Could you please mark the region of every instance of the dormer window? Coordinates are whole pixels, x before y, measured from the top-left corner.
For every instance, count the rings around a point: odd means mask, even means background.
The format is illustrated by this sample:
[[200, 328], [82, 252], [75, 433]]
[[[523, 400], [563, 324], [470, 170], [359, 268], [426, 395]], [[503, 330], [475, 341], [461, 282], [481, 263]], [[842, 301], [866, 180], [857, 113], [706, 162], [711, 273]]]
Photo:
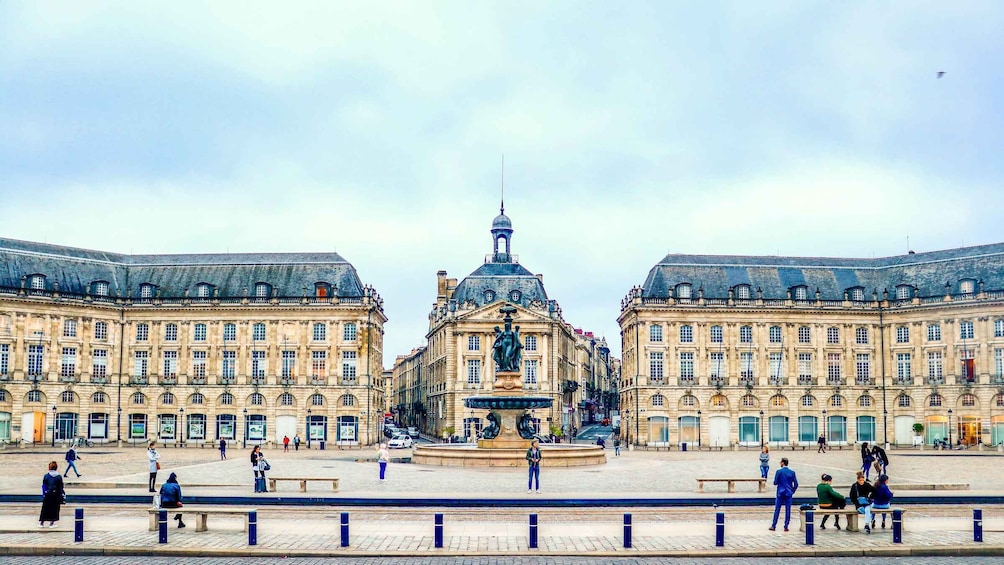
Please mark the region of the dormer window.
[[521, 298], [521, 292], [518, 290], [512, 290], [509, 295], [509, 297], [510, 301], [515, 302], [519, 302]]
[[210, 295], [210, 285], [206, 283], [199, 283], [196, 287], [196, 297], [201, 298], [208, 298]]
[[154, 285], [148, 283], [140, 284], [140, 297], [145, 299], [153, 297], [154, 293]]
[[911, 298], [912, 291], [912, 287], [908, 285], [900, 285], [896, 287], [896, 300], [907, 300]]
[[97, 281], [92, 284], [92, 291], [94, 295], [101, 296], [108, 296], [109, 290], [109, 286], [108, 282], [104, 281]]
[[807, 287], [803, 285], [804, 286], [797, 286], [793, 288], [793, 298], [796, 300], [808, 300], [808, 291]]
[[743, 300], [747, 300], [751, 299], [751, 289], [750, 285], [743, 284], [735, 287], [735, 295], [736, 299]]
[[318, 298], [325, 298], [329, 296], [330, 292], [330, 288], [328, 284], [323, 282], [316, 282], [315, 285], [315, 296]]
[[270, 294], [270, 284], [260, 282], [255, 284], [255, 298], [268, 298]]
[[486, 303], [490, 303], [495, 301], [495, 296], [496, 298], [495, 292], [491, 290], [486, 290], [484, 293], [484, 299]]
[[861, 302], [865, 300], [865, 295], [863, 287], [855, 287], [850, 289], [850, 296], [851, 300], [857, 302]]
[[36, 274], [29, 276], [30, 288], [34, 290], [45, 290], [45, 275]]
[[691, 285], [687, 283], [677, 285], [676, 290], [676, 297], [682, 299], [690, 299], [692, 296], [692, 292]]
[[971, 279], [964, 279], [960, 281], [960, 294], [973, 294], [975, 287], [975, 281]]

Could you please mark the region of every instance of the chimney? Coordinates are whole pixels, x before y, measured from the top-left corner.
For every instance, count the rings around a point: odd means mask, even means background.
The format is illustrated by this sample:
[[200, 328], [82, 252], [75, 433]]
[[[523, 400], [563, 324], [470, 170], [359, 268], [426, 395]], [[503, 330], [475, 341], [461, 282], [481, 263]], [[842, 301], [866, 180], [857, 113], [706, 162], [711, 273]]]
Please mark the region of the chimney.
[[543, 285], [543, 274], [538, 273], [538, 274], [535, 275], [539, 282]]
[[443, 270], [439, 270], [437, 273], [437, 302], [441, 300], [445, 300], [447, 297], [447, 271]]
[[458, 282], [456, 278], [448, 278], [447, 281], [447, 297], [452, 298], [453, 293], [457, 286]]

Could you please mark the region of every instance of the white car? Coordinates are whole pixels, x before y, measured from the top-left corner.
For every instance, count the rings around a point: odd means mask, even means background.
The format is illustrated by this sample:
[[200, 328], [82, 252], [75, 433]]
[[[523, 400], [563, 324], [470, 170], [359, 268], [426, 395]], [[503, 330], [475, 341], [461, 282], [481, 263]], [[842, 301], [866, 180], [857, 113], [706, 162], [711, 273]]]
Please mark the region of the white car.
[[393, 437], [388, 444], [389, 448], [411, 448], [413, 445], [413, 441], [411, 437], [405, 434], [400, 434]]
[[409, 426], [407, 429], [408, 435], [412, 437], [413, 438], [418, 438], [420, 434], [419, 435], [419, 431], [417, 427]]

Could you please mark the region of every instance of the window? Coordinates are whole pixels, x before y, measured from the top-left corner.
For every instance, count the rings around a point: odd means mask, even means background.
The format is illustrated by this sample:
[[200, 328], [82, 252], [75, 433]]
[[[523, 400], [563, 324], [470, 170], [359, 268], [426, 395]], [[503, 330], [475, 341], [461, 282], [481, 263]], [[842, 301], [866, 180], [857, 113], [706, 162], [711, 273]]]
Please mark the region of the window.
[[495, 299], [495, 292], [491, 290], [487, 290], [485, 291], [484, 292], [484, 299], [486, 303], [490, 303], [494, 301]]
[[327, 351], [311, 351], [311, 378], [315, 380], [323, 379], [326, 375], [326, 365]]
[[526, 352], [527, 351], [537, 351], [537, 336], [525, 336], [524, 340], [525, 344], [524, 348]]
[[61, 403], [70, 403], [74, 402], [75, 398], [74, 393], [68, 390], [61, 393]]
[[102, 404], [107, 402], [107, 396], [104, 392], [95, 392], [92, 396], [92, 403], [98, 404]]
[[252, 359], [251, 376], [260, 379], [265, 377], [267, 363], [266, 358], [266, 351], [252, 351]]
[[960, 324], [960, 339], [974, 339], [974, 325], [972, 321], [961, 321]]
[[342, 406], [355, 406], [356, 402], [355, 396], [351, 395], [342, 395], [341, 402]]
[[250, 405], [257, 406], [264, 405], [264, 396], [259, 393], [253, 393], [250, 397], [249, 401]]
[[145, 396], [141, 393], [136, 391], [131, 398], [132, 404], [141, 405], [145, 404]]
[[722, 373], [721, 371], [724, 359], [724, 352], [710, 352], [710, 361], [709, 365], [710, 371], [709, 375], [712, 381], [716, 381], [720, 378]]
[[223, 338], [225, 342], [229, 342], [236, 341], [236, 324], [231, 323], [224, 324]]
[[317, 282], [319, 283], [315, 283], [315, 296], [319, 298], [326, 298], [329, 294], [330, 289], [328, 284], [321, 282]]
[[974, 281], [970, 279], [960, 281], [960, 292], [963, 294], [972, 294], [975, 288]]
[[521, 298], [521, 293], [517, 290], [512, 290], [510, 293], [509, 297], [512, 302], [519, 302]]
[[310, 406], [324, 406], [325, 402], [324, 396], [320, 394], [313, 394], [310, 398]]
[[649, 331], [650, 342], [663, 342], [663, 337], [662, 326], [660, 325], [652, 324]]
[[858, 406], [866, 408], [867, 407], [871, 407], [873, 403], [871, 397], [867, 395], [864, 395], [858, 398]]
[[911, 398], [904, 394], [902, 394], [897, 397], [897, 406], [903, 408], [907, 408], [911, 406]]
[[939, 407], [943, 405], [943, 398], [938, 394], [932, 394], [929, 398], [929, 407]]
[[960, 402], [961, 406], [966, 407], [974, 407], [976, 404], [976, 396], [970, 393], [965, 393], [960, 398]]
[[841, 381], [841, 354], [837, 353], [827, 353], [827, 376], [829, 384], [842, 384]]
[[802, 407], [813, 407], [815, 403], [815, 400], [813, 396], [806, 394], [801, 397], [800, 403]]
[[772, 384], [783, 384], [784, 374], [782, 360], [782, 353], [778, 352], [771, 352], [769, 355], [769, 377]]
[[751, 287], [748, 285], [739, 285], [735, 287], [735, 297], [740, 300], [747, 300], [751, 299]]
[[1004, 349], [994, 349], [994, 358], [995, 370], [994, 375], [998, 380], [1004, 377]]
[[864, 289], [859, 287], [851, 289], [850, 293], [852, 301], [860, 302], [865, 300]]
[[210, 295], [210, 285], [203, 283], [201, 283], [196, 286], [196, 296], [199, 298], [208, 298]]
[[165, 341], [174, 342], [178, 340], [178, 328], [177, 324], [171, 323], [165, 324]]
[[256, 283], [255, 288], [255, 298], [268, 298], [270, 293], [270, 289], [268, 284], [264, 283]]
[[756, 399], [753, 395], [747, 394], [741, 398], [741, 403], [743, 407], [747, 408], [756, 407], [757, 403]]
[[278, 404], [281, 406], [294, 406], [294, 398], [292, 394], [288, 393], [284, 393], [280, 395]]
[[354, 322], [345, 322], [343, 329], [343, 341], [355, 341], [357, 338], [357, 324]]
[[898, 326], [896, 329], [896, 343], [909, 343], [909, 326]]
[[97, 340], [106, 340], [108, 335], [108, 329], [107, 322], [99, 321], [95, 323], [94, 330], [94, 338]]
[[897, 363], [897, 379], [901, 382], [910, 382], [912, 371], [911, 367], [912, 361], [910, 353], [897, 353], [896, 357]]
[[726, 400], [724, 396], [720, 394], [713, 395], [710, 400], [711, 407], [716, 407], [721, 408], [725, 406]]
[[829, 406], [834, 408], [838, 408], [843, 407], [844, 403], [843, 397], [839, 395], [832, 395], [829, 400]]
[[93, 291], [95, 295], [100, 296], [108, 296], [109, 292], [109, 286], [107, 282], [103, 281], [99, 281], [94, 283], [93, 287]]
[[654, 407], [663, 407], [665, 402], [665, 397], [660, 394], [654, 394], [651, 399], [651, 405]]
[[222, 367], [221, 374], [223, 378], [232, 380], [235, 376], [236, 362], [236, 351], [222, 351]]
[[145, 323], [139, 323], [136, 327], [136, 341], [147, 341], [149, 338], [149, 325]]
[[193, 393], [189, 399], [189, 403], [193, 405], [203, 405], [205, 401], [203, 394], [199, 393]]
[[193, 340], [199, 342], [205, 342], [207, 339], [207, 325], [204, 323], [197, 323], [194, 327], [194, 335]]
[[681, 405], [685, 407], [694, 407], [696, 404], [696, 397], [692, 395], [685, 395], [681, 397]]
[[713, 343], [722, 343], [723, 339], [723, 333], [722, 326], [715, 325], [710, 327], [710, 341]]
[[534, 359], [525, 359], [524, 364], [525, 369], [524, 382], [527, 385], [536, 385], [538, 381], [538, 360]]
[[860, 345], [868, 344], [868, 331], [866, 327], [860, 327], [856, 328], [855, 337], [856, 343]]
[[472, 335], [468, 337], [468, 351], [480, 351], [480, 336], [476, 335]]
[[193, 361], [193, 376], [199, 378], [204, 378], [206, 375], [206, 371], [207, 351], [192, 351]]
[[96, 349], [92, 351], [92, 380], [98, 382], [103, 381], [107, 376], [107, 350], [101, 349]]
[[694, 353], [690, 352], [682, 352], [679, 354], [680, 370], [680, 377], [682, 381], [688, 382], [693, 382], [694, 378]]
[[28, 374], [34, 376], [41, 376], [43, 372], [44, 346], [40, 345], [28, 345]]
[[871, 384], [870, 365], [870, 354], [856, 354], [856, 383], [864, 385]]
[[811, 329], [807, 326], [800, 326], [798, 329], [798, 339], [799, 343], [803, 344], [807, 344], [811, 342]]
[[76, 376], [77, 358], [77, 348], [62, 348], [61, 370], [60, 375], [65, 378], [71, 378]]
[[839, 328], [835, 327], [828, 327], [826, 332], [827, 334], [827, 344], [835, 344], [839, 343]]
[[481, 359], [467, 359], [467, 383], [469, 387], [480, 385], [481, 369]]
[[681, 284], [676, 287], [676, 294], [677, 298], [684, 299], [690, 299], [692, 295], [692, 290], [690, 284]]
[[1004, 407], [1004, 394], [997, 394], [995, 398], [995, 403], [997, 407]]
[[282, 350], [282, 378], [291, 378], [295, 376], [296, 350]]
[[343, 381], [347, 381], [351, 383], [355, 382], [357, 375], [357, 351], [342, 351], [342, 375]]
[[175, 402], [175, 395], [169, 392], [166, 392], [161, 395], [161, 403], [164, 405], [173, 405]]
[[147, 436], [147, 418], [146, 414], [129, 414], [128, 418], [129, 424], [129, 437], [132, 439], [138, 439], [145, 440]]
[[857, 441], [862, 442], [876, 442], [876, 422], [874, 416], [858, 416], [856, 419]]
[[9, 344], [0, 344], [0, 376], [5, 376], [9, 374], [10, 366], [10, 348]]
[[740, 352], [740, 380], [742, 385], [750, 385], [754, 384], [754, 354], [751, 352]]
[[164, 351], [164, 368], [163, 375], [166, 377], [173, 377], [177, 376], [178, 370], [178, 351]]
[[258, 322], [253, 325], [252, 337], [253, 341], [266, 341], [266, 327], [265, 323]]
[[770, 406], [774, 408], [784, 408], [787, 404], [787, 399], [782, 395], [773, 395], [770, 400]]
[[740, 343], [752, 343], [752, 326], [740, 326]]
[[739, 419], [739, 443], [745, 445], [755, 445], [760, 443], [760, 418], [755, 416], [741, 416]]
[[818, 430], [818, 422], [815, 416], [798, 416], [798, 426], [799, 442], [804, 443], [814, 443], [819, 435]]
[[812, 353], [804, 352], [802, 353], [798, 353], [799, 384], [811, 384], [813, 376], [812, 365]]
[[69, 337], [73, 338], [77, 337], [77, 321], [75, 320], [69, 319], [64, 321], [63, 330], [63, 337]]
[[964, 349], [959, 352], [961, 367], [961, 378], [964, 383], [976, 383], [975, 358], [975, 351], [971, 349]]
[[663, 365], [663, 352], [650, 352], [649, 357], [650, 364], [649, 371], [649, 375], [650, 379], [653, 384], [661, 384], [664, 378]]
[[680, 343], [693, 343], [693, 327], [689, 325], [683, 325], [680, 329]]
[[30, 403], [38, 403], [42, 402], [42, 398], [41, 391], [37, 390], [29, 390], [26, 397], [26, 401]]
[[942, 352], [938, 351], [930, 351], [928, 354], [928, 375], [930, 380], [934, 382], [941, 382], [943, 379], [943, 365]]
[[327, 327], [325, 323], [314, 323], [313, 326], [312, 337], [313, 341], [326, 341], [326, 331]]
[[134, 351], [134, 376], [138, 378], [146, 378], [148, 374], [148, 364], [149, 352], [145, 351]]
[[803, 286], [798, 286], [793, 289], [793, 295], [794, 299], [802, 301], [807, 300], [807, 287]]
[[227, 392], [222, 394], [219, 398], [219, 405], [234, 405], [234, 397], [231, 393]]
[[768, 430], [769, 434], [767, 438], [769, 442], [787, 443], [789, 439], [789, 422], [788, 417], [780, 415], [776, 415], [768, 417]]
[[780, 326], [771, 326], [769, 329], [769, 343], [782, 343], [782, 334]]
[[45, 275], [32, 275], [30, 278], [30, 283], [31, 289], [36, 290], [45, 290]]
[[907, 286], [898, 286], [896, 289], [896, 298], [899, 300], [905, 300], [910, 299], [911, 287]]
[[939, 324], [928, 324], [928, 341], [941, 341], [941, 332]]
[[147, 299], [152, 298], [154, 294], [154, 286], [151, 284], [145, 283], [140, 285], [140, 298]]
[[994, 337], [1004, 337], [1004, 319], [998, 319], [994, 321]]

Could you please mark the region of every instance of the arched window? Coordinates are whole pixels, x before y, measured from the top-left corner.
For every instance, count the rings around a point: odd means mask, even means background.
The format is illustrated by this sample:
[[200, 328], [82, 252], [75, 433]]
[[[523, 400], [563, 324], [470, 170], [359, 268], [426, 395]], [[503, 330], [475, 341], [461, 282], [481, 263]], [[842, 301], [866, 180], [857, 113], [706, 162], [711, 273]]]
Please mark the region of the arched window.
[[725, 396], [720, 394], [715, 394], [717, 395], [712, 396], [710, 400], [710, 404], [712, 407], [723, 408], [726, 404], [726, 400]]
[[902, 408], [906, 408], [911, 406], [911, 397], [905, 394], [902, 394], [897, 397], [897, 406]]
[[844, 403], [844, 399], [841, 395], [837, 394], [830, 397], [829, 402], [829, 406], [835, 408], [843, 407]]
[[92, 403], [97, 404], [102, 404], [107, 402], [107, 396], [104, 392], [95, 392], [92, 396]]
[[204, 395], [200, 393], [195, 393], [190, 396], [189, 401], [190, 405], [200, 405], [204, 404]]
[[941, 395], [937, 394], [930, 395], [928, 405], [931, 407], [939, 407], [943, 405], [943, 399]]
[[313, 406], [324, 406], [325, 402], [324, 396], [320, 394], [315, 394], [310, 397], [310, 404]]
[[228, 392], [223, 394], [219, 398], [219, 405], [234, 405], [234, 396]]
[[75, 401], [75, 396], [73, 391], [68, 390], [61, 392], [61, 403], [71, 403]]
[[802, 407], [811, 407], [815, 405], [815, 400], [813, 396], [807, 394], [802, 396], [800, 402]]
[[960, 396], [959, 402], [961, 406], [966, 407], [972, 407], [976, 405], [976, 396], [970, 393], [966, 393]]
[[0, 389], [0, 402], [5, 402], [10, 400], [10, 396], [6, 390], [2, 389]]
[[911, 298], [912, 291], [912, 287], [907, 285], [900, 285], [896, 287], [896, 300], [907, 300]]
[[161, 397], [161, 403], [164, 405], [173, 405], [175, 402], [175, 395], [169, 392], [164, 392]]
[[109, 293], [109, 283], [105, 281], [95, 281], [92, 285], [92, 291], [94, 295], [99, 296], [107, 296]]
[[1004, 407], [1004, 394], [999, 394], [995, 396], [995, 405], [998, 407]]
[[757, 406], [757, 400], [752, 394], [747, 394], [742, 397], [741, 402], [742, 406], [748, 408]]
[[773, 408], [782, 408], [787, 406], [787, 399], [782, 395], [773, 395], [770, 400], [770, 406]]
[[356, 400], [355, 396], [351, 395], [343, 395], [341, 399], [341, 406], [355, 406]]
[[691, 408], [695, 407], [697, 403], [696, 397], [688, 394], [689, 395], [683, 395], [680, 400], [681, 407]]
[[253, 393], [249, 399], [249, 404], [255, 406], [260, 406], [264, 404], [264, 396], [259, 393]]
[[288, 393], [282, 393], [279, 398], [279, 406], [294, 406], [294, 398], [292, 394]]
[[873, 402], [872, 401], [872, 397], [868, 395], [864, 395], [858, 398], [858, 407], [871, 407]]
[[31, 403], [38, 403], [43, 402], [43, 396], [40, 390], [29, 390], [26, 396], [26, 402]]
[[660, 394], [656, 394], [651, 397], [651, 407], [660, 407], [664, 406], [665, 397]]
[[30, 286], [32, 290], [44, 290], [46, 287], [46, 279], [45, 275], [38, 274], [34, 274], [29, 277]]
[[864, 288], [860, 287], [854, 287], [849, 290], [850, 299], [856, 302], [860, 302], [865, 300]]
[[136, 405], [141, 405], [145, 404], [145, 397], [141, 392], [137, 392], [132, 395], [132, 403]]

